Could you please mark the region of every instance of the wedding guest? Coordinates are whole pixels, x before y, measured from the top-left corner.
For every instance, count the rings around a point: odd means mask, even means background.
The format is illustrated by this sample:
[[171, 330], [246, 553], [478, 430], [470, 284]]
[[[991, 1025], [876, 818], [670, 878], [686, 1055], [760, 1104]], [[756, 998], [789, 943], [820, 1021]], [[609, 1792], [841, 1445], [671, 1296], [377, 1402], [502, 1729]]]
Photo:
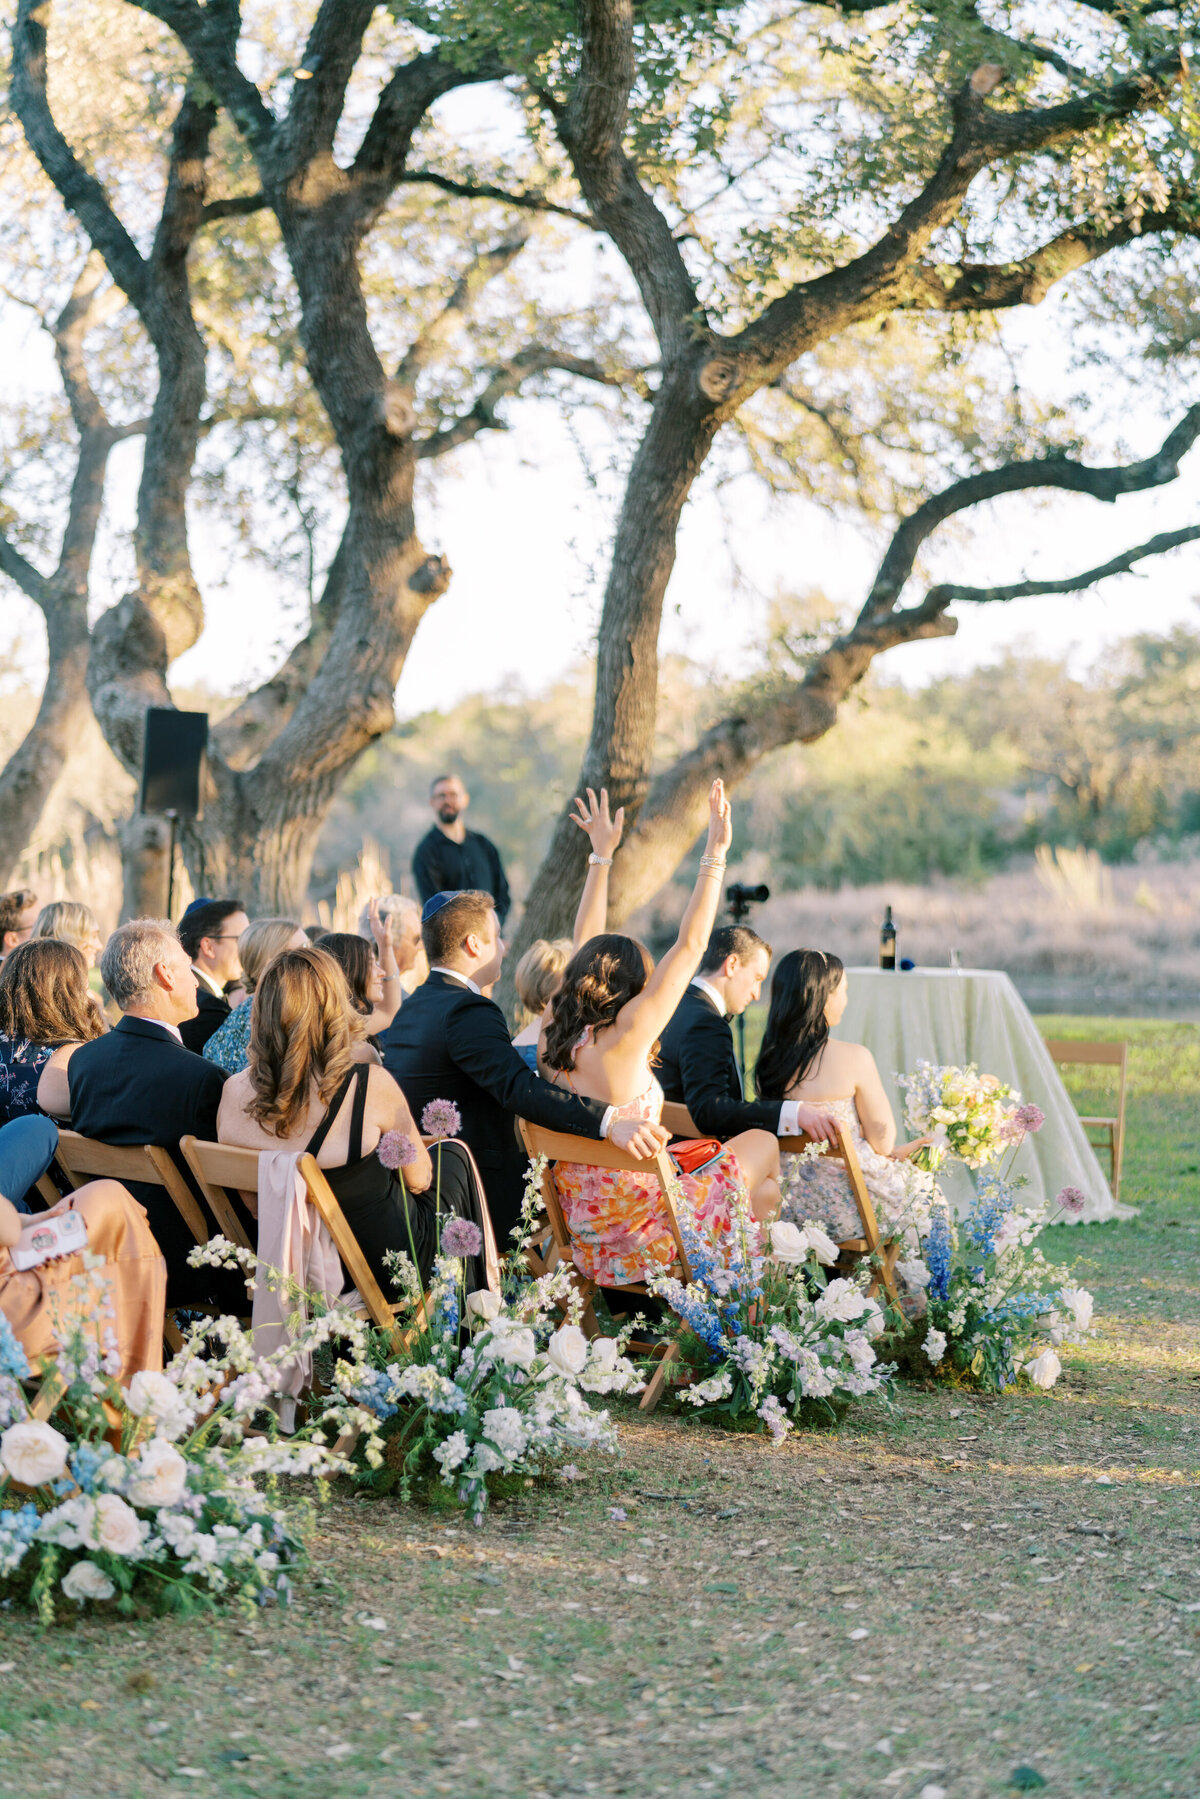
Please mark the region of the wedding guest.
[[[118, 1145], [156, 1144], [178, 1154], [180, 1138], [189, 1134], [206, 1141], [214, 1141], [224, 1072], [184, 1046], [180, 1028], [196, 1014], [196, 975], [170, 921], [139, 918], [121, 925], [107, 941], [101, 960], [102, 979], [123, 1016], [111, 1032], [74, 1050], [67, 1068], [70, 1126], [83, 1135]], [[186, 1258], [194, 1246], [192, 1233], [163, 1187], [131, 1182], [134, 1197], [145, 1207], [152, 1231], [166, 1259], [171, 1306], [224, 1301], [228, 1310], [245, 1310], [245, 1294], [240, 1279], [226, 1270], [189, 1269]], [[180, 1160], [181, 1172], [199, 1198], [195, 1182]]]
[[699, 1134], [726, 1140], [739, 1131], [758, 1128], [782, 1137], [805, 1132], [823, 1140], [833, 1140], [834, 1126], [824, 1112], [804, 1102], [765, 1100], [760, 1087], [757, 1101], [746, 1100], [730, 1022], [758, 999], [770, 964], [771, 946], [745, 924], [718, 927], [712, 933], [697, 971], [663, 1032], [655, 1071], [666, 1100], [684, 1104]]
[[307, 940], [311, 943], [318, 943], [327, 933], [327, 927], [317, 923], [311, 923], [303, 927]]
[[[253, 1149], [310, 1152], [324, 1170], [367, 1261], [385, 1293], [394, 1291], [386, 1257], [399, 1250], [411, 1256], [426, 1284], [438, 1246], [438, 1209], [467, 1219], [485, 1232], [484, 1200], [464, 1145], [450, 1141], [434, 1146], [438, 1168], [421, 1141], [403, 1092], [384, 1069], [354, 1061], [341, 967], [322, 949], [311, 946], [278, 955], [261, 977], [253, 1004], [249, 1068], [231, 1077], [222, 1096], [218, 1120], [219, 1141]], [[487, 1285], [482, 1255], [470, 1259], [468, 1291]], [[396, 1162], [380, 1159], [381, 1140], [390, 1135]]]
[[361, 909], [357, 923], [358, 936], [370, 941], [376, 940], [371, 918], [371, 907], [375, 907], [381, 920], [386, 921], [400, 979], [402, 999], [422, 983], [429, 973], [421, 936], [421, 905], [405, 894], [389, 894], [370, 901]]
[[103, 1022], [88, 986], [88, 969], [81, 950], [57, 939], [35, 938], [17, 946], [0, 965], [0, 1122], [39, 1111], [63, 1114], [67, 1109], [66, 1070], [76, 1047], [103, 1035]]
[[43, 1203], [35, 1185], [52, 1165], [58, 1143], [58, 1129], [52, 1120], [40, 1114], [25, 1114], [0, 1126], [0, 1191], [21, 1214], [41, 1211]]
[[510, 907], [510, 894], [498, 850], [486, 836], [467, 829], [463, 819], [471, 798], [457, 774], [439, 775], [431, 785], [430, 802], [436, 822], [414, 851], [413, 871], [421, 901], [427, 904], [436, 893], [473, 890], [491, 892], [502, 929]]
[[480, 990], [499, 978], [505, 953], [498, 918], [490, 893], [471, 891], [434, 895], [425, 905], [422, 932], [431, 975], [404, 1004], [383, 1040], [384, 1065], [400, 1085], [418, 1117], [429, 1100], [444, 1099], [454, 1103], [462, 1119], [461, 1135], [479, 1165], [501, 1250], [519, 1216], [528, 1160], [513, 1127], [518, 1116], [548, 1128], [598, 1139], [606, 1137], [636, 1155], [651, 1155], [667, 1139], [662, 1127], [618, 1118], [610, 1105], [573, 1096], [548, 1085], [532, 1072], [510, 1041], [503, 1011]]
[[255, 920], [249, 924], [239, 940], [238, 949], [245, 995], [205, 1044], [202, 1052], [204, 1059], [230, 1074], [247, 1066], [250, 1034], [252, 999], [258, 981], [272, 959], [284, 950], [304, 947], [308, 942], [307, 934], [297, 921], [288, 918], [272, 917]]
[[226, 990], [241, 978], [242, 969], [237, 946], [250, 921], [239, 900], [198, 898], [189, 905], [180, 921], [178, 937], [189, 957], [197, 983], [196, 1010], [180, 1027], [184, 1046], [198, 1054], [232, 1011]]
[[0, 894], [0, 962], [19, 944], [29, 939], [33, 932], [37, 917], [38, 903], [36, 894], [31, 890], [23, 888]]
[[[799, 949], [782, 957], [774, 973], [768, 1017], [755, 1071], [756, 1089], [765, 1100], [808, 1102], [847, 1126], [884, 1234], [900, 1229], [928, 1209], [933, 1183], [931, 1177], [910, 1166], [907, 1159], [929, 1139], [921, 1138], [897, 1148], [895, 1120], [872, 1053], [864, 1045], [839, 1041], [831, 1036], [844, 1014], [848, 997], [847, 975], [840, 959], [831, 953]], [[783, 1158], [781, 1217], [795, 1222], [818, 1221], [838, 1242], [861, 1236], [861, 1221], [843, 1166], [789, 1155]]]
[[21, 1272], [13, 1266], [11, 1250], [45, 1226], [46, 1220], [74, 1209], [85, 1219], [88, 1256], [102, 1258], [113, 1315], [105, 1321], [113, 1329], [120, 1366], [116, 1376], [125, 1384], [140, 1370], [161, 1369], [166, 1285], [165, 1263], [147, 1223], [146, 1214], [125, 1187], [110, 1179], [91, 1182], [34, 1217], [23, 1216], [10, 1197], [27, 1178], [29, 1166], [23, 1155], [12, 1156], [8, 1142], [10, 1134], [38, 1125], [51, 1135], [49, 1162], [58, 1134], [49, 1120], [26, 1119], [0, 1129], [0, 1309], [28, 1358], [55, 1357], [60, 1351], [59, 1326], [71, 1318], [74, 1278], [85, 1273], [84, 1250], [51, 1259]]
[[369, 915], [374, 939], [374, 948], [361, 934], [329, 933], [321, 941], [321, 947], [339, 963], [346, 977], [354, 1010], [363, 1021], [368, 1040], [378, 1059], [378, 1037], [392, 1022], [401, 1004], [402, 992], [400, 972], [387, 923], [374, 911]]
[[537, 1047], [546, 1009], [561, 985], [562, 977], [575, 946], [567, 939], [548, 940], [538, 939], [533, 942], [518, 962], [514, 979], [517, 996], [524, 1013], [523, 1026], [512, 1039], [514, 1046], [534, 1071], [537, 1066]]
[[[707, 846], [677, 940], [656, 968], [644, 944], [613, 932], [591, 937], [574, 955], [564, 975], [539, 1052], [539, 1064], [548, 1081], [565, 1083], [572, 1093], [613, 1105], [620, 1116], [658, 1123], [664, 1098], [651, 1066], [658, 1040], [701, 960], [719, 904], [732, 829], [731, 808], [720, 780], [712, 786]], [[575, 1265], [605, 1288], [647, 1279], [671, 1264], [676, 1253], [656, 1174], [615, 1172], [559, 1161], [555, 1179], [572, 1239]], [[730, 1232], [734, 1199], [744, 1187], [754, 1219], [763, 1224], [775, 1215], [779, 1202], [777, 1138], [765, 1131], [751, 1129], [734, 1136], [702, 1170], [678, 1178], [699, 1221], [718, 1236]]]
[[53, 939], [71, 944], [83, 954], [88, 968], [97, 967], [104, 940], [97, 919], [89, 907], [79, 902], [61, 900], [47, 904], [39, 912], [32, 935], [34, 939]]

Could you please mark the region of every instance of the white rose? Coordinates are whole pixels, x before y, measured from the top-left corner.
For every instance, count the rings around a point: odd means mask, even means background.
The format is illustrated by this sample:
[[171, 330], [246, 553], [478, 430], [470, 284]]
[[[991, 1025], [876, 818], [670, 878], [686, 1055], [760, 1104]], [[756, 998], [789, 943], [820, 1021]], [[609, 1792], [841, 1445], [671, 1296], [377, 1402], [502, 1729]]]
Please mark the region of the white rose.
[[11, 1479], [23, 1486], [36, 1487], [62, 1478], [67, 1470], [68, 1441], [45, 1421], [25, 1420], [10, 1426], [0, 1435], [0, 1465]]
[[140, 1549], [149, 1528], [119, 1495], [109, 1493], [100, 1495], [95, 1501], [94, 1546], [113, 1554], [126, 1556], [136, 1554]]
[[181, 1499], [187, 1487], [187, 1463], [178, 1450], [164, 1438], [156, 1437], [143, 1447], [141, 1454], [133, 1465], [127, 1490], [129, 1498], [135, 1506], [173, 1506]]
[[1053, 1349], [1046, 1349], [1038, 1356], [1024, 1365], [1023, 1371], [1034, 1385], [1040, 1388], [1049, 1389], [1055, 1384], [1062, 1371], [1062, 1366], [1059, 1358]]
[[171, 1411], [178, 1403], [180, 1395], [173, 1381], [163, 1373], [154, 1371], [140, 1371], [133, 1376], [129, 1388], [124, 1392], [128, 1410], [136, 1416], [160, 1417]]
[[588, 1339], [577, 1325], [568, 1323], [561, 1326], [551, 1337], [547, 1346], [546, 1355], [551, 1366], [558, 1374], [571, 1378], [581, 1373], [588, 1360]]
[[501, 1297], [487, 1288], [469, 1293], [466, 1298], [466, 1307], [468, 1316], [486, 1322], [490, 1322], [496, 1319], [501, 1309]]
[[1093, 1296], [1088, 1290], [1072, 1287], [1064, 1287], [1059, 1296], [1062, 1304], [1072, 1313], [1077, 1329], [1086, 1330], [1090, 1324], [1093, 1315], [1094, 1301]]
[[494, 1334], [486, 1350], [492, 1359], [511, 1366], [529, 1368], [535, 1358], [537, 1346], [533, 1331], [525, 1327], [517, 1327]]
[[829, 1321], [850, 1322], [860, 1317], [867, 1308], [868, 1302], [859, 1289], [850, 1280], [839, 1278], [830, 1282], [816, 1304], [815, 1310], [818, 1316]]
[[787, 1265], [800, 1265], [806, 1260], [809, 1252], [809, 1242], [805, 1231], [789, 1221], [776, 1221], [769, 1226], [771, 1251], [776, 1260]]
[[930, 1270], [922, 1260], [897, 1263], [897, 1271], [905, 1285], [912, 1291], [923, 1291], [929, 1286], [931, 1278]]
[[74, 1564], [63, 1578], [61, 1583], [64, 1593], [81, 1604], [88, 1600], [105, 1600], [112, 1597], [117, 1589], [108, 1574], [90, 1560], [83, 1560]]
[[840, 1254], [838, 1244], [824, 1232], [817, 1224], [810, 1222], [805, 1226], [804, 1234], [812, 1251], [818, 1262], [827, 1267], [835, 1265]]
[[601, 1337], [592, 1340], [590, 1347], [590, 1354], [593, 1367], [598, 1371], [609, 1372], [615, 1369], [618, 1358], [618, 1349], [616, 1341], [611, 1338]]
[[945, 1354], [947, 1346], [947, 1340], [944, 1333], [935, 1329], [930, 1329], [926, 1334], [923, 1345], [924, 1352], [933, 1365], [937, 1365], [941, 1362]]

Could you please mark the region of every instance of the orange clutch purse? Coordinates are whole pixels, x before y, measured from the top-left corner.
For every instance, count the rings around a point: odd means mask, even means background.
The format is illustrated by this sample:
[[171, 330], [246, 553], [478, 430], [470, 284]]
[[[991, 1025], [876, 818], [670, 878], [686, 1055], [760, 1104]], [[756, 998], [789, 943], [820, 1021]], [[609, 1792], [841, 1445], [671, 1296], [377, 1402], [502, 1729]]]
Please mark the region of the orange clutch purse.
[[719, 1140], [711, 1138], [700, 1138], [688, 1140], [680, 1140], [670, 1144], [668, 1152], [678, 1171], [684, 1174], [694, 1174], [721, 1157], [723, 1146]]

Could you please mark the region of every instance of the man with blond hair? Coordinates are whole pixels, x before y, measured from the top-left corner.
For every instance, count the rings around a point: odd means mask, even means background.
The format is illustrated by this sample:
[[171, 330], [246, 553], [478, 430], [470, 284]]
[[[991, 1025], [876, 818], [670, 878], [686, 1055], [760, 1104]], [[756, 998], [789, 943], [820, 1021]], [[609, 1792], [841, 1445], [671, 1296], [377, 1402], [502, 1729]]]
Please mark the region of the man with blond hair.
[[[113, 1145], [158, 1145], [178, 1156], [180, 1139], [186, 1135], [215, 1141], [217, 1112], [226, 1073], [184, 1046], [179, 1027], [197, 1014], [197, 979], [174, 928], [168, 920], [136, 919], [121, 925], [108, 940], [101, 958], [101, 978], [123, 1016], [111, 1032], [74, 1050], [67, 1067], [71, 1129]], [[245, 1310], [244, 1288], [223, 1271], [189, 1269], [186, 1258], [195, 1245], [191, 1232], [164, 1188], [130, 1182], [130, 1189], [146, 1210], [152, 1231], [168, 1264], [168, 1302], [171, 1306], [215, 1302]], [[180, 1161], [181, 1170], [200, 1198], [194, 1182]]]

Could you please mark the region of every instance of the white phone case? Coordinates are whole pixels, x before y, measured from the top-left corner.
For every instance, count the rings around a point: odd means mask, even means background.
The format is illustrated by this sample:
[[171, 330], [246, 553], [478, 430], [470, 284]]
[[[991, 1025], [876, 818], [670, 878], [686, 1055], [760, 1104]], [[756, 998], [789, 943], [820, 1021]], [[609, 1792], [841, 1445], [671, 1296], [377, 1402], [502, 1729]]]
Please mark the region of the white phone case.
[[10, 1252], [13, 1267], [19, 1271], [26, 1271], [47, 1261], [69, 1255], [83, 1249], [87, 1242], [86, 1221], [78, 1211], [71, 1210], [34, 1225], [34, 1229], [24, 1232], [21, 1240]]

